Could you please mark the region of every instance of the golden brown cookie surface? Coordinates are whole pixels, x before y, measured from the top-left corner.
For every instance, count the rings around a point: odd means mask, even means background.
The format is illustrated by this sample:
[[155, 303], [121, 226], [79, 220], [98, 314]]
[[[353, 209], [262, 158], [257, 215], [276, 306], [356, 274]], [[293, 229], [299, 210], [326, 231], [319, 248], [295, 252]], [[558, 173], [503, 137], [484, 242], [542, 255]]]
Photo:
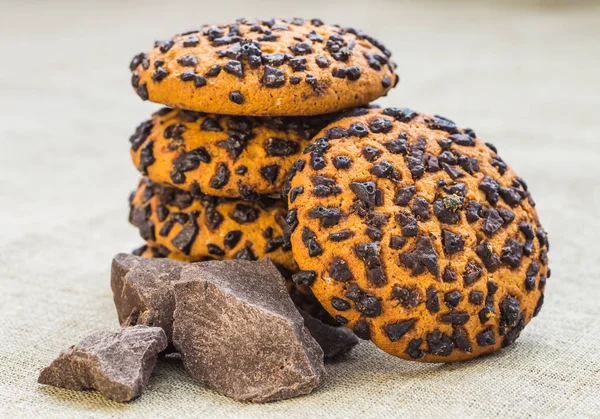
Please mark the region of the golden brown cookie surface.
[[136, 168], [154, 182], [173, 186], [190, 192], [194, 188], [208, 195], [250, 199], [255, 198], [257, 194], [272, 194], [281, 192], [287, 171], [313, 136], [333, 119], [334, 115], [314, 117], [260, 118], [237, 116], [211, 115], [184, 110], [164, 108], [153, 115], [151, 119], [140, 124], [131, 138], [131, 155]]
[[278, 264], [291, 271], [296, 271], [297, 267], [289, 250], [283, 248], [282, 227], [282, 218], [285, 214], [285, 205], [282, 201], [268, 200], [253, 202], [230, 199], [217, 198], [204, 195], [196, 196], [175, 188], [160, 186], [143, 177], [137, 190], [131, 197], [130, 222], [140, 229], [140, 234], [150, 247], [166, 257], [187, 261], [238, 259], [253, 260], [268, 257]]
[[302, 159], [294, 164], [290, 172], [288, 229], [295, 258], [302, 272], [295, 275], [296, 281], [310, 285], [313, 292], [330, 314], [353, 329], [358, 336], [368, 338], [385, 351], [399, 357], [429, 362], [445, 362], [467, 359], [491, 352], [514, 342], [523, 328], [541, 308], [544, 288], [549, 272], [547, 255], [548, 241], [539, 221], [526, 185], [500, 158], [493, 147], [476, 138], [472, 130], [463, 130], [447, 119], [422, 115], [408, 109], [390, 108], [358, 112], [358, 116], [342, 119], [325, 128], [308, 147]]
[[307, 21], [300, 19], [285, 20], [275, 19], [256, 21], [240, 19], [236, 23], [216, 26], [204, 26], [197, 31], [190, 31], [166, 41], [157, 41], [151, 52], [137, 54], [130, 64], [133, 88], [142, 99], [164, 104], [171, 107], [219, 114], [265, 116], [308, 115], [324, 114], [366, 104], [386, 94], [396, 83], [398, 79], [394, 72], [395, 65], [389, 60], [391, 54], [380, 42], [358, 30], [325, 25], [318, 19]]

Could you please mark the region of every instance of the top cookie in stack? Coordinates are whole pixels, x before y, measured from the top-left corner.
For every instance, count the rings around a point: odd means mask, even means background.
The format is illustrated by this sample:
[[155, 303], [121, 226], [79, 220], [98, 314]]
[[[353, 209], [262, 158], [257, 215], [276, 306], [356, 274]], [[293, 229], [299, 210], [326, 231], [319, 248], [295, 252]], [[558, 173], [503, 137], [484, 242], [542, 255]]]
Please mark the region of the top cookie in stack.
[[[130, 140], [132, 160], [144, 178], [131, 198], [131, 222], [138, 227], [147, 244], [137, 253], [192, 261], [231, 258], [256, 259], [268, 256], [281, 266], [296, 271], [297, 266], [282, 236], [286, 203], [281, 198], [286, 174], [316, 133], [342, 115], [341, 111], [366, 105], [389, 91], [398, 81], [389, 52], [381, 43], [359, 30], [326, 25], [318, 19], [307, 21], [298, 18], [290, 20], [274, 19], [255, 21], [241, 19], [229, 25], [207, 26], [178, 35], [169, 40], [156, 42], [151, 52], [137, 54], [131, 62], [132, 84], [140, 98], [169, 106], [139, 125]], [[249, 208], [253, 210], [251, 217], [238, 217]]]
[[230, 25], [205, 26], [198, 30], [186, 32], [166, 41], [157, 41], [151, 52], [137, 54], [131, 63], [132, 84], [140, 98], [177, 108], [210, 113], [255, 116], [298, 116], [324, 114], [364, 105], [386, 94], [399, 80], [394, 72], [395, 66], [389, 59], [391, 54], [381, 43], [359, 30], [326, 25], [318, 19], [307, 21], [300, 19], [285, 20], [275, 19], [256, 21], [241, 19]]

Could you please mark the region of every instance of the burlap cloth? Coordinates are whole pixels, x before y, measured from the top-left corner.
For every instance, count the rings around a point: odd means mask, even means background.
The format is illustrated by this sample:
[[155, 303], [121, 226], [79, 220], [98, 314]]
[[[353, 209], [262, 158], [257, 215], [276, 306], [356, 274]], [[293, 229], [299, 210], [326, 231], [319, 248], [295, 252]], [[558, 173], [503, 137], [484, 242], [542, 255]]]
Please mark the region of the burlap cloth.
[[[600, 187], [600, 7], [580, 2], [485, 5], [468, 2], [334, 1], [210, 2], [40, 2], [3, 0], [0, 9], [0, 173], [0, 414], [10, 417], [269, 417], [572, 417], [600, 417]], [[127, 197], [138, 177], [129, 160], [127, 137], [156, 106], [142, 102], [130, 91], [127, 65], [132, 54], [151, 46], [152, 41], [204, 22], [224, 21], [243, 16], [302, 15], [360, 27], [386, 42], [393, 53], [403, 79], [397, 89], [380, 103], [405, 106], [450, 117], [462, 126], [472, 126], [481, 138], [496, 144], [502, 157], [528, 182], [551, 241], [552, 278], [548, 281], [546, 305], [512, 348], [484, 359], [454, 365], [427, 365], [397, 360], [365, 342], [342, 361], [329, 366], [326, 385], [309, 397], [265, 405], [244, 405], [227, 399], [189, 380], [178, 361], [160, 362], [144, 396], [127, 406], [109, 402], [94, 392], [70, 392], [36, 385], [37, 373], [61, 351], [93, 330], [117, 326], [108, 280], [111, 256], [141, 244], [135, 230], [127, 224]]]

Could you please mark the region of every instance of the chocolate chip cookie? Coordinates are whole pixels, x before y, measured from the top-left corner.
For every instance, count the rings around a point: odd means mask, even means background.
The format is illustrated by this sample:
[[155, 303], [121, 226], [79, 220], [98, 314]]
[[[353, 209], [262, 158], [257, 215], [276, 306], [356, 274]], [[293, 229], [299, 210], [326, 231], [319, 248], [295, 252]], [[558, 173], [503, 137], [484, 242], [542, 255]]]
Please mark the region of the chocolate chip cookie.
[[153, 115], [151, 119], [140, 124], [130, 139], [132, 160], [140, 172], [154, 182], [173, 186], [187, 191], [196, 190], [209, 195], [255, 199], [260, 194], [281, 194], [287, 171], [291, 165], [299, 156], [311, 138], [334, 118], [334, 114], [315, 117], [258, 118], [254, 117], [213, 115], [177, 109], [164, 108]]
[[547, 253], [549, 246], [547, 235], [540, 223], [526, 183], [511, 170], [498, 154], [494, 146], [478, 139], [472, 130], [458, 128], [455, 123], [443, 117], [424, 115], [409, 109], [385, 108], [358, 112], [355, 116], [342, 119], [323, 129], [305, 150], [303, 157], [292, 166], [287, 187], [289, 206], [285, 235], [290, 239], [296, 261], [302, 270], [294, 276], [296, 282], [309, 285], [314, 294], [334, 318], [352, 328], [358, 336], [369, 339], [386, 352], [405, 359], [432, 362], [458, 361], [489, 353], [514, 342], [524, 327], [543, 307], [545, 282], [550, 275]]
[[279, 200], [265, 199], [253, 202], [199, 195], [156, 184], [143, 177], [137, 190], [130, 198], [130, 222], [139, 229], [141, 237], [146, 241], [150, 249], [141, 249], [136, 253], [141, 254], [149, 251], [153, 255], [188, 261], [239, 259], [253, 260], [268, 257], [275, 263], [290, 271], [298, 270], [289, 249], [283, 246], [282, 227], [285, 214], [285, 203]]
[[132, 86], [141, 98], [173, 107], [218, 114], [265, 116], [314, 115], [328, 113], [366, 104], [386, 94], [398, 81], [394, 65], [390, 60], [391, 53], [381, 42], [357, 29], [326, 25], [318, 19], [307, 20], [299, 19], [283, 20], [279, 19], [257, 20], [241, 19], [232, 24], [207, 26], [180, 34], [168, 40], [157, 41], [150, 52], [137, 54], [130, 63]]

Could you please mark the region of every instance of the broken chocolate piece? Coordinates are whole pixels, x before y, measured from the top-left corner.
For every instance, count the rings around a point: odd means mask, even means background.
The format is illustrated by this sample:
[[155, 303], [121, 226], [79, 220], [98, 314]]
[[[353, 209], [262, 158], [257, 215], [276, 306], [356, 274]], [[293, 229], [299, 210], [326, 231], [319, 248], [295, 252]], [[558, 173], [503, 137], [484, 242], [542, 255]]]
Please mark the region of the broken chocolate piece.
[[181, 269], [186, 263], [167, 259], [156, 259], [146, 258], [125, 254], [118, 254], [113, 258], [111, 272], [111, 286], [113, 294], [113, 298], [121, 327], [127, 327], [137, 325], [153, 326], [162, 328], [165, 332], [169, 341], [172, 341], [172, 318], [175, 307], [175, 302], [172, 289], [172, 283], [177, 280]]
[[201, 381], [215, 390], [239, 401], [266, 402], [284, 399], [310, 393], [321, 383], [324, 371], [323, 362], [323, 352], [304, 326], [304, 320], [295, 307], [284, 284], [284, 279], [274, 265], [268, 260], [254, 262], [239, 260], [213, 261], [186, 265], [182, 270], [180, 279], [174, 286], [176, 305], [174, 316], [173, 337], [174, 345], [181, 355], [185, 367], [194, 379]]
[[159, 353], [167, 347], [167, 337], [161, 328], [140, 325], [121, 329], [93, 333], [63, 352], [47, 367], [42, 370], [38, 379], [39, 383], [78, 391], [95, 389], [109, 399], [119, 402], [128, 402], [140, 396], [149, 379], [156, 362]]
[[305, 326], [313, 337], [321, 347], [324, 353], [324, 360], [331, 360], [340, 356], [352, 349], [358, 343], [358, 339], [354, 333], [348, 328], [341, 326], [334, 326], [327, 324], [300, 309], [300, 313], [303, 317]]

